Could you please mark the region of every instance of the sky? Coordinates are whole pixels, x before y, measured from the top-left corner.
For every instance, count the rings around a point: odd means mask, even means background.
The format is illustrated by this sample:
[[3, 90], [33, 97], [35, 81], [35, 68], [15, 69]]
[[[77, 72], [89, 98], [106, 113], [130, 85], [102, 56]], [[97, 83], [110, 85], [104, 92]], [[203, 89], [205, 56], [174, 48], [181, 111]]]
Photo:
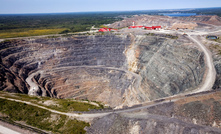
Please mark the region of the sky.
[[218, 7], [221, 7], [221, 0], [0, 0], [0, 14], [10, 14], [31, 13], [53, 13], [74, 12], [81, 12], [102, 11], [127, 11], [140, 10], [171, 9], [192, 8]]

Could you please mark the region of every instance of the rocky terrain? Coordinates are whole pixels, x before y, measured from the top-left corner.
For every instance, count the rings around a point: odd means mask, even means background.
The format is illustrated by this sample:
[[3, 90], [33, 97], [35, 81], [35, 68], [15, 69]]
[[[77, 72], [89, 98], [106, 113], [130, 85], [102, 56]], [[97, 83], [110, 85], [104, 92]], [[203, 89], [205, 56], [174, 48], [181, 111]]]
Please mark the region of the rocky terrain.
[[206, 28], [210, 29], [215, 27], [207, 24], [211, 24], [219, 26], [221, 26], [221, 18], [218, 16], [199, 16], [181, 17], [176, 17], [162, 16], [158, 16], [142, 15], [140, 16], [136, 15], [131, 18], [127, 18], [121, 21], [116, 22], [110, 25], [110, 27], [115, 28], [119, 28], [131, 26], [133, 23], [134, 20], [135, 24], [136, 25], [155, 26], [159, 25], [167, 29], [194, 29], [204, 27], [202, 28]]
[[202, 82], [205, 70], [204, 56], [202, 52], [198, 50], [190, 40], [184, 36], [180, 36], [177, 40], [158, 35], [157, 36], [143, 35], [97, 35], [95, 36], [78, 36], [51, 38], [45, 38], [18, 40], [2, 42], [0, 52], [1, 58], [0, 62], [1, 68], [1, 77], [0, 90], [12, 92], [26, 93], [32, 95], [49, 96], [59, 98], [72, 98], [98, 101], [113, 107], [130, 106], [155, 99], [181, 93], [192, 90]]
[[[148, 37], [142, 36], [138, 36], [134, 42], [133, 50], [135, 54], [135, 57], [130, 57], [129, 70], [141, 75], [142, 79], [141, 83], [141, 87], [149, 99], [154, 99], [169, 96], [190, 90], [199, 85], [202, 80], [205, 70], [203, 57], [203, 53], [192, 47], [191, 48], [192, 43], [184, 36], [182, 36], [177, 40], [161, 38], [149, 36]], [[189, 64], [192, 63], [198, 63], [196, 64]], [[156, 90], [150, 90], [154, 88]]]
[[[213, 58], [214, 66], [216, 70], [217, 75], [216, 76], [216, 80], [214, 84], [213, 89], [220, 89], [221, 87], [221, 43], [218, 41], [214, 40], [210, 40], [206, 39], [206, 36], [199, 38], [206, 44], [207, 48], [211, 51]], [[218, 32], [217, 37], [220, 37], [220, 35]]]
[[125, 134], [129, 133], [152, 134], [162, 134], [166, 133], [171, 134], [206, 134], [204, 133], [211, 134], [217, 134], [221, 133], [220, 127], [220, 104], [220, 97], [221, 93], [219, 90], [218, 92], [214, 92], [204, 95], [201, 94], [196, 96], [191, 96], [174, 102], [164, 103], [160, 105], [154, 106], [147, 108], [138, 110], [133, 112], [123, 113], [114, 113], [104, 117], [95, 119], [94, 120], [91, 127], [87, 129], [87, 133], [91, 134], [100, 133], [110, 134], [115, 133], [121, 133]]
[[[175, 29], [179, 28], [195, 30], [188, 30], [187, 34], [183, 34], [183, 30], [168, 30], [154, 31], [150, 32], [142, 29], [130, 29], [126, 28], [115, 32], [91, 35], [75, 35], [52, 37], [38, 37], [10, 40], [6, 40], [0, 43], [0, 90], [3, 91], [27, 94], [37, 96], [47, 96], [55, 98], [72, 98], [78, 100], [84, 100], [97, 101], [111, 107], [107, 110], [93, 111], [81, 113], [65, 113], [65, 115], [71, 115], [75, 118], [90, 122], [91, 126], [86, 128], [88, 134], [94, 134], [105, 133], [109, 134], [116, 133], [128, 134], [126, 133], [171, 134], [197, 134], [217, 134], [221, 133], [221, 108], [221, 91], [219, 90], [221, 86], [221, 63], [220, 59], [221, 47], [219, 40], [207, 40], [205, 35], [200, 34], [201, 29], [206, 34], [214, 30], [220, 30], [217, 26], [221, 25], [219, 16], [195, 16], [178, 18], [174, 18], [163, 16], [135, 16], [113, 24], [110, 27], [119, 28], [130, 26], [135, 19], [135, 25], [161, 25], [166, 29]], [[209, 77], [208, 58], [214, 57], [209, 63], [213, 62], [217, 73], [212, 74], [214, 77]], [[214, 81], [207, 83], [208, 78], [214, 78], [216, 74], [216, 81], [213, 87], [214, 91], [209, 91], [212, 85]], [[212, 53], [205, 51], [201, 46], [205, 44]], [[220, 33], [216, 31], [216, 35], [220, 37]], [[201, 90], [202, 86], [209, 89]], [[195, 93], [198, 91], [205, 91], [202, 93]]]
[[181, 20], [184, 21], [189, 21], [199, 23], [210, 24], [220, 26], [221, 24], [221, 18], [219, 16], [215, 15], [211, 16], [212, 15], [201, 15], [197, 16], [183, 17], [176, 17], [175, 19]]

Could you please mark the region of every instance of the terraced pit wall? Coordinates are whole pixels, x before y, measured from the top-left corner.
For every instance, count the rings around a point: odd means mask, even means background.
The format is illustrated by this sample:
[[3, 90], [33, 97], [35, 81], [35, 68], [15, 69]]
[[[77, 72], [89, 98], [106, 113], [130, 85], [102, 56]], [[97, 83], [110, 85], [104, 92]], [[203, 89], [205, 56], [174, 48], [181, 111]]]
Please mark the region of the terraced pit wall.
[[205, 70], [204, 56], [202, 52], [198, 50], [190, 40], [184, 36], [180, 36], [177, 40], [158, 36], [136, 35], [100, 35], [98, 36], [78, 36], [51, 38], [45, 38], [21, 40], [7, 41], [1, 43], [0, 57], [0, 90], [23, 93], [32, 95], [49, 96], [59, 98], [69, 98], [93, 100], [102, 102], [112, 107], [130, 106], [151, 100], [193, 90], [202, 82]]

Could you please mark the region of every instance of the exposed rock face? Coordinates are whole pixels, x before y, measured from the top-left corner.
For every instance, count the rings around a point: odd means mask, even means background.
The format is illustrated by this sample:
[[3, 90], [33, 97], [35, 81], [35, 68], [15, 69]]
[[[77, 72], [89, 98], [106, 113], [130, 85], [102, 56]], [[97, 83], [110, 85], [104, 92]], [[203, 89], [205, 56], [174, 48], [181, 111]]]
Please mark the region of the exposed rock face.
[[192, 90], [199, 85], [203, 78], [205, 69], [203, 53], [197, 50], [191, 42], [184, 36], [180, 36], [178, 40], [168, 39], [164, 37], [156, 36], [139, 35], [135, 36], [131, 35], [107, 35], [105, 36], [80, 36], [52, 38], [47, 39], [45, 38], [30, 40], [24, 40], [0, 43], [1, 47], [0, 53], [1, 57], [0, 62], [1, 67], [0, 80], [0, 90], [14, 92], [27, 93], [31, 95], [50, 96], [60, 98], [65, 98], [86, 99], [100, 101], [113, 107], [121, 106], [125, 105], [129, 106], [150, 100], [172, 95]]
[[169, 118], [175, 118], [181, 120], [181, 121], [199, 125], [212, 127], [221, 128], [221, 111], [220, 107], [221, 107], [220, 101], [221, 97], [221, 93], [220, 91], [216, 91], [216, 92], [189, 97], [182, 99], [179, 100], [174, 102], [166, 103], [155, 106], [145, 109], [140, 110], [139, 112], [142, 113], [146, 113], [156, 115], [165, 116]]
[[[28, 93], [28, 84], [26, 83], [24, 78], [28, 76], [28, 72], [33, 69], [31, 64], [24, 67], [21, 71], [23, 71], [23, 73], [18, 73], [18, 71], [19, 71], [22, 65], [23, 64], [19, 65], [15, 64], [16, 65], [12, 66], [15, 61], [18, 60], [19, 60], [20, 56], [15, 56], [17, 55], [13, 53], [16, 53], [22, 50], [22, 48], [17, 46], [26, 42], [23, 41], [16, 41], [12, 42], [5, 42], [0, 44], [1, 48], [0, 57], [1, 55], [0, 62], [0, 90], [9, 91], [7, 92], [24, 93]], [[6, 57], [11, 54], [12, 55], [7, 58]], [[11, 48], [10, 50], [7, 48]], [[19, 55], [19, 54], [20, 53], [16, 54]], [[11, 69], [9, 68], [12, 67]], [[16, 72], [17, 72], [17, 73], [13, 73]]]
[[199, 85], [202, 80], [204, 74], [205, 68], [204, 61], [203, 57], [204, 57], [203, 53], [191, 47], [185, 45], [192, 43], [184, 37], [182, 37], [178, 40], [174, 40], [157, 37], [149, 36], [137, 36], [135, 39], [133, 49], [135, 57], [132, 63], [130, 62], [128, 66], [128, 69], [140, 75], [142, 79], [140, 88], [149, 99], [154, 99], [172, 95], [176, 94], [190, 90]]
[[203, 134], [207, 133], [208, 134], [218, 134], [221, 132], [219, 129], [208, 127], [203, 127], [201, 126], [183, 122], [174, 118], [168, 118], [160, 116], [148, 115], [148, 113], [145, 117], [144, 114], [140, 115], [138, 115], [135, 118], [129, 117], [133, 115], [130, 115], [128, 118], [127, 115], [121, 115], [113, 114], [106, 117], [99, 119], [96, 123], [92, 124], [91, 128], [87, 130], [87, 134], [114, 134], [118, 133], [123, 134], [163, 134]]
[[[210, 50], [212, 54], [214, 65], [214, 66], [216, 70], [216, 80], [214, 84], [213, 89], [221, 89], [221, 43], [219, 42], [214, 41], [210, 40], [206, 40], [205, 43]], [[207, 38], [205, 37], [201, 37], [201, 40], [205, 40]]]
[[221, 56], [218, 57], [220, 57], [219, 60], [215, 61], [215, 68], [217, 73], [216, 78], [216, 82], [215, 80], [214, 87], [212, 88], [216, 89], [220, 89], [221, 87], [221, 59], [220, 61]]
[[220, 122], [221, 118], [220, 113], [221, 113], [220, 108], [220, 101], [221, 97], [220, 96], [221, 92], [219, 91], [213, 93], [185, 98], [178, 101], [166, 103], [159, 105], [147, 108], [145, 108], [135, 111], [129, 113], [111, 114], [107, 116], [94, 120], [90, 128], [87, 128], [87, 133], [90, 134], [100, 133], [105, 134], [121, 133], [124, 134], [132, 133], [151, 134], [202, 134], [208, 133], [209, 134], [217, 134], [221, 133], [220, 126]]

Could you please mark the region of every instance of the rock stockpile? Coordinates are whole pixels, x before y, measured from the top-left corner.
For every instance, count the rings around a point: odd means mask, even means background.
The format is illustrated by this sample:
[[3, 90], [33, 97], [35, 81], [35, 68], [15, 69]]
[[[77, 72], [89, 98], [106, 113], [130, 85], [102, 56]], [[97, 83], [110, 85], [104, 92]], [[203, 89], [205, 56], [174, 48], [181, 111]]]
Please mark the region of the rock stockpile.
[[219, 16], [215, 15], [201, 15], [197, 16], [183, 17], [177, 17], [175, 18], [183, 21], [190, 21], [199, 23], [210, 24], [214, 25], [221, 26], [221, 18]]
[[34, 95], [47, 96], [59, 98], [66, 98], [85, 99], [99, 101], [112, 107], [130, 106], [136, 104], [159, 98], [181, 93], [192, 90], [201, 83], [205, 72], [204, 56], [202, 52], [195, 48], [193, 43], [184, 36], [181, 36], [177, 39], [170, 39], [165, 37], [145, 35], [107, 35], [85, 36], [78, 36], [51, 38], [45, 38], [31, 39], [7, 41], [1, 42], [0, 59], [0, 90], [23, 93]]
[[182, 24], [191, 29], [192, 29], [198, 26], [195, 22], [178, 20], [179, 19], [173, 19], [172, 17], [164, 16], [155, 16], [144, 15], [140, 16], [135, 16], [131, 18], [127, 18], [121, 21], [116, 22], [110, 25], [110, 27], [117, 28], [126, 27], [131, 26], [134, 21], [135, 23], [135, 25], [153, 26], [162, 26], [164, 28], [171, 28], [175, 29], [178, 27], [176, 27], [177, 25], [182, 26]]
[[[135, 21], [135, 25], [153, 26], [157, 26], [158, 25], [164, 27], [162, 28], [175, 29], [191, 29], [200, 28], [202, 24], [206, 25], [210, 27], [212, 26], [206, 24], [218, 25], [216, 26], [221, 26], [221, 18], [218, 16], [199, 16], [181, 17], [176, 17], [162, 16], [158, 16], [142, 15], [140, 16], [136, 15], [131, 18], [125, 18], [124, 20], [116, 22], [110, 25], [110, 27], [115, 28], [119, 28], [131, 26]], [[205, 29], [205, 25], [203, 28]]]

